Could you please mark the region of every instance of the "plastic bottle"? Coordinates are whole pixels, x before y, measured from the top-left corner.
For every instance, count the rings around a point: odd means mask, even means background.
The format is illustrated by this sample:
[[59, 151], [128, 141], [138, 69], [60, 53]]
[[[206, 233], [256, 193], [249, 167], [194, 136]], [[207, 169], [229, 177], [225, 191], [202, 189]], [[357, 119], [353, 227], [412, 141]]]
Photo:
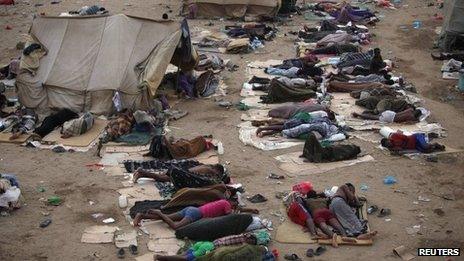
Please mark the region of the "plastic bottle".
[[338, 133], [333, 135], [327, 139], [325, 140], [332, 142], [345, 140], [346, 138], [346, 136], [342, 133]]
[[124, 195], [120, 195], [118, 201], [120, 209], [121, 208], [126, 208], [128, 206], [127, 197]]
[[395, 132], [394, 130], [389, 127], [383, 127], [380, 129], [380, 133], [384, 138], [388, 138], [389, 137], [391, 133]]
[[224, 153], [224, 148], [222, 142], [218, 142], [217, 147], [218, 149], [217, 150], [219, 155], [223, 155]]

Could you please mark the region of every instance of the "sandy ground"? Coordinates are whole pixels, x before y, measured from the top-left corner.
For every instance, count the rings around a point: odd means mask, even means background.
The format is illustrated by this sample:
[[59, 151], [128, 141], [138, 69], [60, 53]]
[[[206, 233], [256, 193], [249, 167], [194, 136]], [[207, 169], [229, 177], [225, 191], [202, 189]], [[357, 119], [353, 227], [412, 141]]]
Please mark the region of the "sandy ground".
[[[464, 228], [460, 219], [464, 209], [464, 161], [461, 154], [440, 156], [436, 163], [419, 160], [412, 160], [385, 155], [372, 144], [353, 139], [366, 152], [375, 157], [375, 162], [357, 165], [324, 173], [285, 179], [281, 185], [265, 178], [270, 172], [281, 173], [273, 157], [288, 152], [299, 151], [301, 147], [278, 151], [264, 152], [244, 145], [239, 141], [237, 125], [240, 121], [240, 111], [218, 107], [212, 100], [191, 100], [182, 102], [176, 107], [190, 111], [188, 116], [171, 124], [172, 133], [177, 137], [192, 137], [196, 135], [211, 134], [224, 142], [225, 151], [220, 162], [227, 163], [234, 179], [244, 184], [248, 194], [261, 193], [269, 198], [268, 202], [255, 205], [265, 217], [272, 218], [276, 227], [280, 222], [270, 212], [281, 207], [281, 202], [274, 197], [275, 192], [289, 190], [292, 184], [304, 180], [310, 180], [319, 190], [351, 181], [359, 188], [360, 184], [368, 184], [369, 190], [360, 194], [367, 197], [370, 203], [392, 209], [391, 222], [374, 216], [369, 219], [371, 227], [380, 232], [373, 246], [329, 248], [325, 254], [314, 260], [339, 260], [348, 256], [358, 260], [383, 260], [396, 259], [391, 252], [394, 247], [404, 245], [415, 251], [416, 247], [464, 247]], [[105, 176], [102, 171], [92, 171], [84, 166], [99, 160], [92, 152], [60, 154], [0, 143], [0, 172], [16, 173], [21, 183], [25, 205], [10, 216], [0, 218], [0, 260], [116, 260], [116, 247], [112, 244], [93, 245], [80, 243], [81, 234], [86, 227], [97, 224], [90, 214], [100, 212], [117, 219], [116, 225], [124, 229], [129, 226], [117, 205], [117, 188], [121, 187], [120, 179]], [[448, 131], [448, 137], [442, 142], [459, 149], [464, 149], [462, 110], [463, 96], [452, 89], [455, 82], [441, 80], [439, 69], [442, 63], [431, 60], [430, 53], [435, 37], [434, 29], [441, 24], [430, 17], [439, 10], [434, 7], [426, 7], [429, 1], [403, 0], [405, 6], [397, 10], [379, 10], [382, 20], [372, 31], [377, 35], [372, 47], [381, 47], [384, 57], [394, 59], [397, 65], [396, 71], [414, 84], [423, 96], [426, 107], [432, 110], [432, 118], [441, 123]], [[0, 17], [0, 62], [5, 62], [19, 54], [15, 47], [23, 33], [27, 33], [33, 14], [40, 13], [55, 14], [95, 3], [103, 5], [114, 13], [123, 12], [156, 18], [168, 10], [160, 0], [65, 1], [53, 6], [46, 1], [18, 1], [19, 5], [7, 9], [8, 14]], [[263, 54], [223, 55], [240, 66], [238, 71], [221, 73], [229, 87], [227, 100], [238, 102], [241, 85], [246, 79], [244, 72], [246, 61], [290, 58], [295, 56], [294, 36], [284, 34], [308, 22], [300, 16], [280, 27], [279, 36], [274, 41], [267, 43]], [[293, 252], [303, 257], [308, 245], [286, 245], [273, 243], [270, 248], [277, 248], [282, 254]], [[214, 27], [206, 26], [207, 20], [189, 21], [191, 28], [217, 29], [233, 22], [213, 21]], [[66, 199], [63, 205], [56, 207], [47, 207], [40, 199], [56, 194]], [[45, 218], [42, 212], [49, 212], [54, 222], [46, 229], [39, 228], [39, 223]], [[398, 184], [387, 186], [381, 182], [386, 175], [397, 176]], [[420, 234], [408, 236], [405, 227], [421, 224]], [[419, 195], [428, 196], [432, 201], [425, 203], [413, 204]], [[423, 20], [423, 27], [419, 30], [411, 29], [413, 20]], [[141, 254], [146, 253], [146, 238], [140, 238], [139, 245]], [[177, 14], [179, 5], [167, 0], [174, 11], [171, 15]], [[450, 195], [457, 200], [445, 200], [435, 195]], [[445, 212], [444, 216], [439, 216], [432, 210], [440, 208]], [[444, 258], [419, 258], [415, 260], [444, 260]], [[46, 5], [37, 9], [32, 5], [40, 2]], [[46, 192], [38, 192], [37, 187], [46, 187]], [[13, 26], [12, 30], [3, 29], [7, 24]], [[410, 27], [408, 31], [401, 29], [402, 24]], [[405, 193], [394, 193], [396, 189]]]

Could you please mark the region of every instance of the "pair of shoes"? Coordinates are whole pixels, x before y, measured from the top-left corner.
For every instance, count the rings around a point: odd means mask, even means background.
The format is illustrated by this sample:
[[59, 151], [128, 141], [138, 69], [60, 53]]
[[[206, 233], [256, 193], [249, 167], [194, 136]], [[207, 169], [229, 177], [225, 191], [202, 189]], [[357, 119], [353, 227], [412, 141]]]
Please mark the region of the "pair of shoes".
[[316, 248], [316, 250], [314, 250], [311, 248], [307, 250], [306, 255], [308, 257], [319, 256], [325, 252], [326, 250], [327, 249], [323, 246], [319, 246], [321, 247]]
[[[130, 245], [129, 247], [129, 251], [130, 251], [132, 255], [136, 255], [138, 254], [138, 250], [137, 246], [133, 245]], [[125, 250], [123, 248], [119, 248], [121, 249], [118, 249], [117, 253], [117, 257], [121, 259], [125, 258]]]

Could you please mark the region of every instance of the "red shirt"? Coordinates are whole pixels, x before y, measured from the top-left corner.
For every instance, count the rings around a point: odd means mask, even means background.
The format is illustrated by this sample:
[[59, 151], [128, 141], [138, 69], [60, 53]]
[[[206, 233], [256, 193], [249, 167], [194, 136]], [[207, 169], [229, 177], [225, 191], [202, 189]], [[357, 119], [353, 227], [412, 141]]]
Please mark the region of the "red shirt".
[[203, 205], [199, 207], [200, 212], [202, 213], [202, 217], [205, 218], [209, 218], [223, 216], [228, 214], [232, 212], [232, 207], [230, 203], [226, 200], [216, 200], [218, 201], [211, 202]]
[[407, 150], [415, 150], [416, 148], [416, 139], [414, 135], [412, 135], [408, 136], [400, 133], [394, 133], [390, 135], [389, 140], [392, 145], [392, 149]]

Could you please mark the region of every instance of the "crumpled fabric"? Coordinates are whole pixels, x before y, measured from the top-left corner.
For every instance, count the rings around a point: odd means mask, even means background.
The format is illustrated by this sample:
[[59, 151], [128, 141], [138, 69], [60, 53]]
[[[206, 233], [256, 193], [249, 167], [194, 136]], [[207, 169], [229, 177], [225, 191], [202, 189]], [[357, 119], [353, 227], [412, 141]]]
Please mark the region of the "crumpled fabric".
[[283, 69], [271, 67], [269, 67], [266, 69], [266, 73], [272, 75], [284, 76], [290, 78], [294, 78], [298, 77], [298, 73], [300, 70], [300, 68], [296, 67], [292, 67], [288, 69]]
[[[35, 48], [27, 55], [23, 53], [21, 57], [19, 66], [20, 70], [25, 70], [29, 72], [33, 75], [35, 75], [40, 65], [40, 60], [46, 53], [45, 49], [39, 48]], [[38, 43], [33, 43], [28, 45], [28, 46], [35, 45]], [[28, 48], [27, 46], [26, 49]]]
[[321, 122], [317, 123], [307, 124], [302, 124], [293, 128], [284, 130], [282, 132], [283, 136], [287, 138], [296, 138], [303, 134], [309, 133], [315, 131], [319, 133], [323, 138], [329, 137], [334, 134], [338, 133], [338, 129], [339, 128], [334, 125], [328, 124], [325, 122]]
[[341, 44], [345, 44], [353, 42], [355, 39], [354, 37], [346, 32], [340, 32], [338, 33], [330, 34], [326, 36], [317, 42], [317, 45], [320, 46], [326, 46], [330, 44], [334, 44], [336, 43]]

